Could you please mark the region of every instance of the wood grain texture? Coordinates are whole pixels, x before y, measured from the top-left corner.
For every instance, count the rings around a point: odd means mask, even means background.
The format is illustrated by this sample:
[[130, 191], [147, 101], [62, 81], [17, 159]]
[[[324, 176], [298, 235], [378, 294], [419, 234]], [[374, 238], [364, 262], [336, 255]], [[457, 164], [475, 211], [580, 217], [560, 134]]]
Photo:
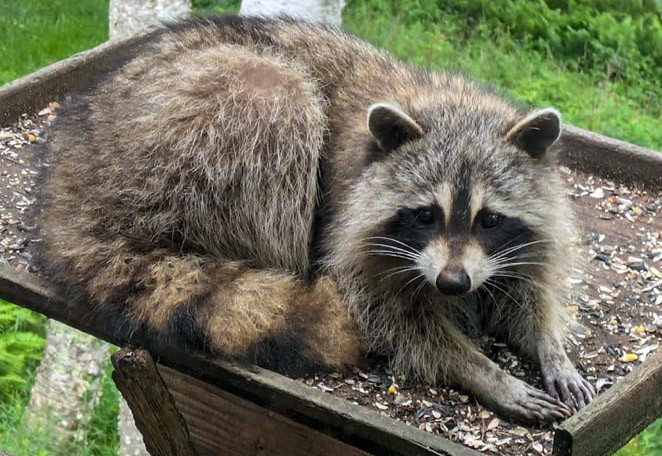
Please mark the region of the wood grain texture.
[[102, 316], [89, 313], [82, 313], [68, 307], [47, 282], [31, 274], [17, 271], [8, 265], [0, 265], [0, 297], [16, 304], [38, 312], [119, 346], [131, 345], [149, 350], [159, 363], [177, 370], [296, 422], [377, 456], [395, 455], [410, 456], [442, 455], [455, 456], [477, 456], [481, 454], [442, 437], [432, 435], [405, 424], [382, 416], [372, 411], [262, 368], [209, 359], [199, 354], [181, 353], [172, 348], [155, 345], [148, 335], [137, 331], [113, 332]]
[[113, 380], [132, 411], [136, 426], [140, 430], [147, 450], [151, 456], [198, 456], [191, 441], [187, 425], [177, 409], [165, 383], [161, 377], [151, 356], [147, 351], [123, 348], [111, 356], [114, 369], [112, 376]]
[[558, 427], [555, 434], [553, 456], [601, 456], [611, 454], [620, 448], [662, 414], [662, 350], [649, 358], [606, 392], [597, 397], [595, 401], [567, 420]]
[[366, 452], [352, 447], [284, 417], [217, 388], [167, 367], [159, 366], [159, 370], [188, 426], [198, 451], [202, 455], [259, 456], [368, 456]]

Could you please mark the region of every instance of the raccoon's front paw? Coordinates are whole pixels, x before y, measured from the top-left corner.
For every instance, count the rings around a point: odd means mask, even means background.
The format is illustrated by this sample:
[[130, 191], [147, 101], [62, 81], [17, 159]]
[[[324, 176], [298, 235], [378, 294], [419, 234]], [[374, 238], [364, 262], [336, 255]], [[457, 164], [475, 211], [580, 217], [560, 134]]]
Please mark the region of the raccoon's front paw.
[[500, 413], [519, 421], [526, 422], [551, 422], [565, 419], [571, 415], [571, 411], [566, 405], [542, 391], [510, 375], [504, 375], [500, 384], [490, 389], [486, 396], [485, 401]]
[[593, 386], [579, 374], [571, 362], [568, 360], [560, 363], [548, 363], [541, 366], [545, 387], [548, 393], [554, 397], [562, 401], [575, 413], [593, 400], [596, 394]]

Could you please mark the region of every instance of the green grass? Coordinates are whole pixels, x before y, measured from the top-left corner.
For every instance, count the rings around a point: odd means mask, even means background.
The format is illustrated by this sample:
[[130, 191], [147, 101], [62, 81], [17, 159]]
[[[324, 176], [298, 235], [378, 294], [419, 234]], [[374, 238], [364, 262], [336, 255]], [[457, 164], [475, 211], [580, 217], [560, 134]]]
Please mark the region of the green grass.
[[77, 52], [91, 48], [107, 40], [108, 32], [108, 0], [1, 0], [0, 5], [0, 84], [29, 73], [49, 64], [65, 58]]
[[0, 300], [0, 449], [18, 456], [42, 456], [69, 455], [73, 454], [81, 456], [116, 456], [119, 445], [117, 422], [119, 394], [110, 376], [112, 369], [109, 363], [104, 373], [100, 400], [88, 428], [84, 430], [83, 443], [74, 445], [56, 445], [50, 428], [31, 428], [26, 421], [25, 415], [30, 393], [45, 342], [46, 320], [43, 316]]
[[30, 433], [24, 432], [23, 415], [29, 399], [29, 394], [45, 342], [45, 318], [37, 314], [0, 300], [0, 450], [16, 449]]
[[112, 370], [112, 366], [109, 362], [106, 366], [105, 374], [102, 383], [102, 393], [99, 403], [96, 408], [89, 428], [84, 439], [85, 445], [80, 454], [84, 456], [112, 456], [116, 455], [119, 449], [119, 436], [117, 422], [119, 410], [119, 399], [120, 395], [111, 377]]
[[44, 327], [45, 318], [28, 310], [16, 307], [0, 299], [0, 404], [4, 404], [10, 398], [16, 397], [31, 386], [33, 373], [40, 360], [45, 341], [44, 336], [45, 332]]
[[217, 13], [237, 13], [240, 6], [240, 0], [192, 0], [192, 5], [195, 13], [201, 15]]
[[349, 30], [379, 47], [387, 49], [399, 57], [420, 66], [460, 71], [478, 80], [494, 86], [515, 100], [526, 106], [556, 106], [563, 114], [566, 121], [577, 126], [658, 150], [662, 149], [662, 71], [642, 71], [640, 75], [650, 78], [633, 81], [617, 77], [609, 65], [599, 62], [585, 69], [576, 58], [555, 58], [551, 52], [541, 52], [539, 44], [517, 37], [517, 24], [494, 24], [484, 19], [470, 21], [454, 12], [442, 10], [442, 2], [418, 1], [411, 2], [375, 0], [349, 1], [344, 13], [344, 23]]
[[[662, 30], [656, 15], [662, 2], [651, 0], [500, 0], [451, 0], [444, 2], [429, 0], [349, 0], [343, 18], [348, 30], [412, 63], [432, 68], [460, 71], [491, 85], [525, 106], [555, 106], [562, 111], [567, 122], [654, 149], [662, 149]], [[74, 449], [53, 448], [49, 429], [28, 430], [23, 418], [44, 340], [44, 318], [0, 301], [0, 448], [16, 455], [58, 455], [111, 456], [117, 454], [118, 442], [117, 428], [118, 396], [107, 367], [101, 400], [86, 434], [85, 444]], [[61, 59], [104, 42], [107, 37], [108, 0], [0, 0], [0, 85]], [[662, 453], [662, 422], [661, 418], [619, 452], [617, 456], [644, 456]], [[192, 0], [197, 13], [236, 12], [239, 0]]]
[[633, 439], [625, 446], [614, 455], [617, 456], [649, 456], [662, 455], [662, 418], [658, 418], [654, 423], [649, 426], [646, 430]]

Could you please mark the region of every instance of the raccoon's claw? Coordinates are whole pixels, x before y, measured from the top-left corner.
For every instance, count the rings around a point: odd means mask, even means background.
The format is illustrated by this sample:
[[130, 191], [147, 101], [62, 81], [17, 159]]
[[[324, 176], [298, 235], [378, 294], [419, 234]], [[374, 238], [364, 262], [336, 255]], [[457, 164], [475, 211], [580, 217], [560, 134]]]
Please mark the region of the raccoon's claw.
[[551, 422], [565, 419], [572, 414], [568, 406], [551, 396], [514, 377], [508, 376], [504, 378], [504, 384], [492, 390], [486, 401], [493, 406], [502, 414], [523, 422]]
[[543, 376], [546, 389], [549, 394], [565, 403], [571, 410], [573, 414], [592, 401], [596, 393], [594, 387], [578, 373], [572, 365], [569, 363], [560, 368], [543, 369]]

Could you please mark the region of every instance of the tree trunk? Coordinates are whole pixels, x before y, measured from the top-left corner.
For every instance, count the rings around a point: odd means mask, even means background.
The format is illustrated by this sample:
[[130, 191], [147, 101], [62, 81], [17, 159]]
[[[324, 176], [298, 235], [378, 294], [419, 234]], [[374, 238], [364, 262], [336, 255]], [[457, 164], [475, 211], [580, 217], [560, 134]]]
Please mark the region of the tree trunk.
[[101, 379], [109, 356], [107, 343], [53, 320], [49, 320], [47, 339], [43, 358], [37, 372], [27, 411], [27, 419], [31, 425], [51, 429], [53, 437], [63, 446], [79, 443], [83, 439], [101, 392]]
[[240, 14], [245, 15], [257, 15], [268, 16], [282, 14], [306, 19], [315, 22], [319, 22], [338, 27], [342, 25], [342, 12], [345, 2], [344, 0], [243, 0], [240, 9]]
[[191, 10], [191, 4], [190, 0], [110, 0], [109, 13], [109, 22], [110, 40], [135, 33], [143, 28], [178, 19], [188, 16]]

